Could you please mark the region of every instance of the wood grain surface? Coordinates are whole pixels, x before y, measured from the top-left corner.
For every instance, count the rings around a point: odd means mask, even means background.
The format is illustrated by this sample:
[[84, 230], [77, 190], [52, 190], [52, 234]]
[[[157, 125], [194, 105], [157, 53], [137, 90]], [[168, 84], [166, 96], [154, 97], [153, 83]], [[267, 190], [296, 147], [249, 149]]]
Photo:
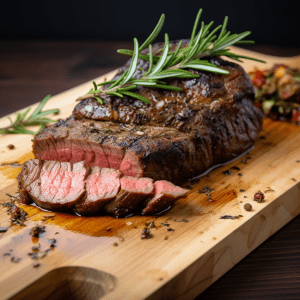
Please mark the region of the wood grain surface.
[[[299, 167], [296, 162], [299, 158], [299, 128], [295, 126], [266, 121], [263, 134], [267, 139], [260, 139], [251, 153], [247, 165], [238, 161], [215, 170], [195, 184], [188, 199], [180, 201], [167, 215], [155, 218], [159, 227], [155, 232], [154, 238], [146, 241], [147, 249], [140, 239], [140, 233], [146, 218], [134, 217], [132, 222], [137, 228], [128, 230], [127, 220], [114, 220], [104, 216], [100, 225], [97, 220], [84, 220], [78, 217], [57, 214], [53, 221], [49, 219], [46, 224], [49, 229], [45, 237], [38, 242], [45, 243], [47, 238], [53, 237], [58, 229], [54, 224], [59, 224], [58, 245], [41, 263], [41, 267], [33, 268], [33, 261], [25, 255], [35, 241], [28, 238], [30, 226], [40, 221], [45, 213], [33, 207], [26, 207], [30, 217], [29, 224], [26, 228], [13, 227], [1, 237], [1, 256], [12, 245], [22, 259], [20, 263], [7, 262], [11, 259], [4, 255], [3, 264], [7, 280], [4, 281], [7, 294], [15, 287], [14, 283], [18, 281], [18, 289], [29, 284], [25, 270], [33, 271], [35, 275], [30, 277], [31, 282], [56, 266], [65, 265], [99, 266], [101, 273], [99, 274], [90, 269], [64, 269], [46, 276], [46, 281], [52, 282], [57, 289], [56, 277], [71, 278], [69, 286], [82, 283], [84, 278], [88, 278], [94, 292], [90, 296], [103, 294], [114, 295], [116, 282], [122, 286], [124, 278], [128, 277], [128, 269], [134, 269], [135, 262], [123, 268], [106, 258], [98, 263], [90, 263], [92, 254], [102, 256], [94, 248], [101, 249], [105, 253], [115, 253], [119, 258], [133, 245], [142, 245], [137, 247], [142, 278], [131, 278], [133, 289], [131, 295], [136, 296], [139, 289], [135, 285], [148, 287], [148, 295], [153, 295], [154, 299], [193, 299], [231, 267], [234, 268], [204, 292], [197, 299], [280, 299], [297, 299], [300, 290], [299, 277], [299, 216], [276, 234], [276, 231], [299, 213]], [[50, 57], [36, 56], [31, 51], [43, 53], [43, 47], [51, 50], [55, 54], [58, 48], [47, 44], [49, 48], [31, 44], [30, 51], [9, 51], [6, 55], [10, 58], [11, 65], [1, 70], [1, 87], [11, 78], [11, 86], [0, 99], [9, 113], [9, 99], [13, 99], [13, 86], [19, 92], [20, 98], [27, 98], [26, 94], [13, 78], [20, 71], [20, 81], [26, 86], [25, 74], [31, 74], [27, 82], [42, 80], [43, 76], [52, 74], [56, 89], [69, 83], [65, 76], [71, 68], [58, 63], [47, 62], [48, 68], [34, 68], [36, 61], [45, 60]], [[233, 262], [230, 251], [224, 243], [227, 231], [236, 227], [248, 236], [248, 254], [266, 238], [274, 234], [269, 240], [251, 253], [241, 262], [233, 267], [245, 255], [245, 249], [239, 253], [235, 253]], [[8, 150], [6, 146], [11, 137], [5, 137], [1, 141], [1, 161], [16, 160], [21, 163], [30, 157], [30, 137], [19, 136], [15, 138], [16, 150]], [[259, 204], [251, 202], [256, 209], [252, 212], [245, 212], [242, 208], [245, 196], [250, 197], [258, 189], [268, 189], [267, 182], [260, 182], [261, 176], [266, 176], [274, 192], [267, 192], [267, 202]], [[1, 186], [7, 187], [2, 191], [1, 198], [7, 201], [6, 193], [15, 193], [16, 189], [15, 177], [19, 169], [7, 167], [2, 167]], [[211, 185], [216, 184], [215, 193], [216, 203], [208, 203], [204, 196], [196, 192], [207, 183]], [[59, 117], [68, 116], [73, 95], [71, 91], [64, 93], [65, 105], [69, 107]], [[239, 166], [243, 175], [226, 176], [222, 172], [232, 166]], [[219, 220], [220, 214], [244, 214], [238, 220]], [[84, 75], [82, 79], [74, 78], [69, 81], [78, 84], [99, 76], [94, 74]], [[190, 267], [183, 277], [175, 277], [176, 272], [180, 275], [180, 268], [190, 259]], [[168, 218], [175, 231], [171, 234], [159, 223]], [[153, 257], [151, 270], [142, 262], [151, 260], [150, 248], [160, 258]], [[66, 61], [71, 60], [72, 53], [76, 53], [74, 43], [65, 54]], [[110, 223], [118, 224], [116, 231], [104, 234]], [[200, 253], [206, 253], [206, 259], [197, 263], [193, 260]], [[1, 217], [0, 226], [5, 226], [8, 218], [4, 211]], [[46, 91], [47, 79], [40, 91], [42, 97], [51, 92]], [[189, 219], [188, 223], [173, 221], [183, 216]], [[73, 239], [76, 251], [64, 241]], [[209, 219], [209, 227], [215, 230], [213, 234], [204, 226]], [[16, 270], [20, 272], [18, 280], [12, 280]], [[205, 270], [201, 276], [197, 275], [198, 266]], [[279, 197], [287, 190], [291, 191], [283, 199]], [[176, 262], [168, 262], [168, 257], [176, 257]], [[30, 104], [22, 102], [15, 110]], [[21, 237], [11, 243], [12, 235]], [[26, 292], [36, 291], [36, 284]], [[29, 83], [27, 87], [34, 95], [34, 90]], [[279, 152], [288, 144], [288, 151]], [[53, 296], [54, 291], [49, 287], [47, 291]], [[257, 222], [253, 222], [253, 216], [258, 214]], [[194, 246], [186, 252], [192, 240]], [[22, 63], [24, 67], [15, 73], [18, 68]], [[166, 234], [170, 237], [167, 241], [163, 240]], [[276, 202], [279, 208], [269, 205]], [[62, 69], [56, 75], [55, 68]], [[250, 227], [255, 234], [249, 235]], [[194, 232], [191, 237], [185, 232]], [[280, 168], [280, 175], [274, 172]], [[119, 240], [121, 232], [124, 241]], [[87, 252], [86, 245], [92, 245]], [[88, 289], [88, 285], [83, 285], [83, 289]], [[244, 188], [247, 194], [239, 191]], [[256, 240], [258, 232], [262, 235]], [[235, 242], [240, 239], [233, 236]], [[162, 242], [170, 243], [166, 247]], [[208, 273], [218, 269], [217, 273]], [[117, 241], [118, 247], [112, 246]], [[58, 103], [54, 101], [49, 107]], [[240, 187], [241, 182], [247, 185]], [[266, 216], [266, 224], [262, 216]], [[253, 224], [249, 226], [251, 219]]]

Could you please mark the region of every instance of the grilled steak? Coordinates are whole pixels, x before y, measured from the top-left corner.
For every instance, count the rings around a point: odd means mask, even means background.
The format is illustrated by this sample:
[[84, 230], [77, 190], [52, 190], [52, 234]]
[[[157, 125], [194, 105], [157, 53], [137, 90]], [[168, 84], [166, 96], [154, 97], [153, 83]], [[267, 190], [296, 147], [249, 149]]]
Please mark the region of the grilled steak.
[[[74, 210], [81, 214], [93, 214], [104, 210], [116, 216], [126, 216], [142, 205], [142, 214], [152, 214], [168, 208], [177, 199], [185, 195], [186, 191], [165, 180], [178, 184], [198, 175], [215, 165], [230, 161], [252, 147], [261, 129], [263, 116], [261, 110], [253, 105], [255, 92], [251, 81], [240, 65], [215, 57], [206, 59], [231, 73], [227, 75], [194, 70], [188, 70], [200, 77], [191, 79], [166, 79], [165, 83], [182, 88], [181, 92], [143, 87], [137, 87], [135, 92], [150, 100], [151, 105], [130, 97], [104, 96], [102, 105], [94, 98], [85, 98], [74, 108], [72, 116], [46, 128], [33, 139], [33, 151], [36, 158], [43, 160], [56, 161], [41, 163], [38, 159], [25, 165], [19, 177], [20, 194], [26, 204], [31, 199], [43, 207], [56, 209], [65, 208]], [[50, 178], [54, 172], [61, 172], [67, 168], [70, 178], [75, 175], [83, 191], [72, 190], [69, 183], [64, 202], [57, 194], [50, 198], [50, 192], [55, 184], [50, 180], [41, 180], [47, 177], [46, 172], [50, 168]], [[129, 67], [131, 59], [121, 68], [115, 78], [119, 78]], [[148, 62], [140, 60], [138, 65], [147, 72]], [[164, 46], [161, 42], [152, 47], [156, 54]], [[142, 71], [138, 68], [133, 77], [138, 78], [142, 77]], [[175, 49], [179, 43], [175, 41], [170, 44]], [[78, 174], [72, 171], [78, 162]], [[28, 171], [35, 169], [34, 173], [29, 176]], [[86, 166], [92, 167], [91, 174]], [[184, 40], [183, 47], [189, 42]], [[121, 173], [126, 175], [120, 179]], [[156, 181], [153, 186], [152, 179]]]
[[[254, 93], [253, 85], [246, 72], [237, 64], [215, 57], [207, 59], [221, 68], [228, 70], [231, 74], [227, 75], [194, 70], [188, 70], [200, 76], [192, 79], [166, 79], [166, 83], [182, 88], [181, 92], [143, 87], [138, 87], [135, 91], [151, 101], [151, 105], [130, 97], [119, 98], [114, 96], [103, 97], [103, 106], [94, 97], [83, 100], [74, 108], [73, 115], [68, 119], [47, 128], [35, 137], [33, 147], [35, 157], [40, 159], [76, 162], [84, 160], [87, 165], [118, 169], [125, 175], [139, 177], [145, 176], [158, 180], [168, 180], [178, 184], [202, 173], [214, 165], [226, 162], [233, 159], [253, 146], [262, 125], [262, 111], [253, 105]], [[121, 68], [116, 76], [117, 79], [129, 66], [130, 59], [125, 66]], [[148, 62], [140, 60], [139, 64], [145, 71], [148, 67]], [[154, 46], [154, 53], [163, 47], [163, 43], [159, 43]], [[139, 78], [143, 73], [138, 69], [133, 77]], [[171, 43], [172, 47], [177, 47], [177, 41]], [[188, 41], [184, 40], [183, 46], [187, 45]]]
[[[146, 207], [142, 204], [149, 197], [153, 199], [155, 184], [151, 178], [139, 178], [123, 176], [120, 171], [96, 166], [91, 169], [85, 165], [83, 161], [75, 163], [54, 161], [45, 161], [36, 159], [32, 159], [24, 163], [21, 171], [18, 176], [20, 196], [21, 203], [30, 204], [33, 200], [39, 207], [55, 211], [72, 211], [84, 215], [93, 215], [105, 212], [118, 217], [125, 216], [132, 212], [140, 204], [140, 211]], [[160, 188], [160, 193], [168, 194], [170, 185], [176, 189], [186, 191], [181, 195], [184, 196], [187, 191], [170, 183]], [[159, 213], [159, 209], [148, 210], [144, 214]], [[174, 197], [168, 202], [171, 206], [179, 197]], [[164, 208], [165, 204], [161, 202], [161, 207]], [[155, 208], [160, 207], [157, 203]]]

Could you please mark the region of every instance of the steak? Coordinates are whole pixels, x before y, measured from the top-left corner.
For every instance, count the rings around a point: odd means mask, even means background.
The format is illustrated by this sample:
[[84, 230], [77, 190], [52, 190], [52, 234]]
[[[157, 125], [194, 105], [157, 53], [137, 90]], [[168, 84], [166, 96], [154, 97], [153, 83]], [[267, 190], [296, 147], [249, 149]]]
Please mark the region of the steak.
[[154, 182], [154, 196], [145, 201], [145, 204], [144, 202], [145, 207], [142, 211], [143, 214], [154, 214], [160, 212], [161, 212], [167, 209], [178, 199], [185, 196], [187, 194], [187, 190], [180, 187], [176, 186], [170, 182], [163, 180], [159, 181]]
[[121, 189], [115, 200], [111, 201], [104, 207], [105, 211], [116, 216], [117, 217], [124, 216], [128, 215], [134, 211], [138, 205], [148, 198], [154, 194], [154, 190], [153, 179], [147, 178], [138, 178], [129, 176], [125, 176], [120, 179], [121, 185]]
[[[75, 163], [55, 161], [46, 161], [37, 159], [33, 159], [24, 163], [18, 177], [20, 196], [20, 203], [29, 204], [33, 202], [42, 208], [55, 211], [73, 211], [79, 214], [86, 215], [93, 215], [106, 212], [117, 217], [122, 217], [128, 215], [139, 207], [139, 213], [145, 208], [144, 201], [155, 196], [155, 182], [149, 178], [140, 178], [124, 176], [120, 171], [108, 168], [93, 167], [92, 169], [85, 165], [83, 161]], [[160, 188], [160, 193], [168, 194], [169, 186], [185, 191], [182, 195], [184, 197], [187, 191], [170, 183]], [[145, 210], [144, 214], [159, 213], [159, 204], [154, 204], [152, 209]], [[173, 197], [168, 204], [173, 204], [179, 197]], [[164, 202], [160, 207], [165, 208]]]
[[105, 168], [101, 168], [97, 166], [92, 169], [91, 174], [87, 177], [86, 182], [86, 192], [81, 202], [76, 205], [75, 211], [81, 215], [94, 214], [102, 210], [105, 204], [116, 198], [118, 194], [120, 187], [120, 179], [121, 172], [113, 169]]
[[[123, 98], [108, 95], [102, 98], [103, 105], [93, 98], [84, 99], [74, 108], [72, 117], [46, 128], [33, 139], [33, 151], [36, 158], [47, 160], [56, 160], [74, 163], [84, 160], [86, 164], [92, 167], [111, 168], [119, 170], [126, 176], [143, 177], [149, 177], [155, 180], [167, 180], [177, 184], [181, 183], [204, 172], [212, 166], [227, 162], [235, 158], [252, 147], [262, 126], [263, 115], [260, 109], [254, 106], [253, 102], [255, 93], [251, 80], [243, 68], [236, 64], [216, 57], [206, 59], [221, 68], [230, 71], [229, 75], [219, 74], [196, 70], [188, 70], [200, 77], [190, 79], [176, 78], [164, 80], [166, 83], [181, 88], [181, 92], [139, 86], [133, 91], [150, 100], [151, 104], [147, 104], [134, 98], [127, 96]], [[115, 78], [119, 78], [129, 67], [131, 59], [119, 71]], [[163, 48], [163, 42], [153, 45], [154, 54]], [[139, 60], [139, 66], [146, 71], [148, 67], [148, 61]], [[142, 77], [142, 71], [138, 68], [133, 77], [138, 78]], [[171, 51], [177, 47], [179, 41], [171, 42]], [[183, 40], [183, 48], [188, 44], [188, 40]]]

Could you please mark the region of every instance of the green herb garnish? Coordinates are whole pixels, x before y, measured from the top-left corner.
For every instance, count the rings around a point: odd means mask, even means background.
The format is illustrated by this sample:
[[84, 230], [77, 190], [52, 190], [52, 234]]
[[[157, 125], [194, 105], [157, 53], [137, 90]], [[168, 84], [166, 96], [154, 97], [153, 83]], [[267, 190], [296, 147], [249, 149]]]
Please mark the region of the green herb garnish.
[[[249, 57], [231, 53], [228, 47], [239, 43], [255, 43], [249, 40], [243, 40], [252, 32], [248, 31], [238, 34], [231, 34], [226, 28], [228, 21], [228, 17], [226, 16], [223, 23], [210, 32], [210, 29], [214, 23], [213, 21], [206, 25], [201, 21], [200, 30], [196, 34], [202, 12], [201, 8], [197, 15], [193, 28], [189, 44], [187, 47], [181, 49], [182, 41], [180, 41], [176, 50], [172, 52], [169, 51], [170, 47], [168, 34], [165, 34], [164, 41], [164, 47], [161, 52], [161, 56], [153, 55], [151, 42], [152, 43], [158, 35], [164, 23], [165, 16], [163, 13], [158, 23], [153, 31], [143, 44], [139, 47], [138, 39], [134, 38], [134, 50], [120, 49], [117, 52], [122, 54], [132, 56], [130, 67], [117, 79], [97, 84], [93, 82], [94, 87], [85, 95], [76, 100], [81, 100], [93, 97], [103, 104], [101, 96], [110, 95], [117, 96], [122, 98], [126, 95], [140, 100], [150, 104], [149, 100], [132, 91], [138, 86], [146, 86], [177, 91], [181, 91], [181, 88], [173, 86], [167, 85], [163, 80], [167, 78], [194, 78], [200, 76], [187, 70], [192, 69], [218, 73], [223, 74], [229, 74], [229, 72], [204, 59], [205, 57], [222, 56], [226, 56], [239, 62], [243, 59], [249, 59], [261, 62], [265, 62], [264, 61]], [[138, 68], [138, 58], [149, 62], [148, 70], [142, 70], [143, 74], [139, 79], [132, 78]], [[149, 48], [148, 54], [142, 54], [139, 52], [147, 47]], [[103, 89], [101, 86], [110, 84], [109, 88]], [[220, 31], [218, 35], [216, 33]]]
[[10, 125], [4, 128], [0, 128], [0, 134], [33, 134], [33, 135], [37, 133], [30, 130], [26, 129], [27, 126], [40, 126], [38, 132], [39, 132], [45, 128], [47, 124], [53, 122], [57, 122], [49, 118], [43, 117], [50, 114], [58, 114], [60, 109], [54, 109], [43, 111], [41, 110], [52, 95], [47, 95], [40, 103], [31, 115], [27, 117], [28, 114], [31, 108], [28, 108], [25, 112], [21, 113], [17, 112], [16, 115], [16, 119], [13, 121], [8, 115], [9, 122], [10, 120]]

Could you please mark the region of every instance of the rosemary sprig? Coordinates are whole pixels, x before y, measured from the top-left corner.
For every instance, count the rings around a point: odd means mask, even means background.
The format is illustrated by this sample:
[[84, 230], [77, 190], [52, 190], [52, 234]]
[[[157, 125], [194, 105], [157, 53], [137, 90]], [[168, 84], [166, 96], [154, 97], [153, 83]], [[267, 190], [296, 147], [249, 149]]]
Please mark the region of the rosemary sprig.
[[[120, 49], [116, 52], [127, 55], [132, 56], [130, 67], [117, 79], [97, 84], [93, 81], [94, 87], [86, 94], [76, 100], [82, 100], [91, 97], [93, 97], [103, 104], [101, 96], [108, 95], [118, 96], [122, 98], [126, 95], [142, 100], [146, 103], [150, 103], [149, 100], [132, 91], [139, 86], [148, 86], [154, 88], [159, 88], [177, 91], [181, 91], [180, 88], [168, 85], [162, 80], [168, 78], [194, 78], [200, 76], [185, 69], [192, 69], [223, 74], [229, 74], [229, 72], [204, 59], [205, 57], [222, 56], [226, 56], [239, 62], [243, 59], [249, 59], [261, 62], [265, 62], [264, 61], [249, 57], [231, 53], [229, 47], [235, 44], [242, 43], [254, 43], [253, 41], [243, 40], [252, 32], [248, 31], [238, 34], [232, 34], [226, 29], [228, 21], [228, 17], [226, 16], [222, 25], [218, 26], [210, 32], [210, 29], [214, 23], [213, 21], [206, 25], [201, 21], [200, 30], [196, 34], [202, 12], [200, 8], [196, 17], [189, 43], [186, 47], [182, 48], [182, 41], [180, 41], [175, 51], [170, 52], [169, 36], [165, 33], [164, 46], [161, 56], [153, 55], [151, 42], [152, 43], [158, 35], [163, 25], [165, 17], [163, 14], [152, 33], [140, 47], [136, 38], [134, 38], [134, 50]], [[149, 61], [149, 65], [148, 70], [142, 70], [143, 75], [139, 78], [133, 77], [138, 68], [138, 59]], [[139, 52], [147, 47], [149, 48], [148, 54], [142, 54]], [[111, 84], [105, 89], [101, 86]], [[215, 34], [220, 31], [219, 35]]]
[[[35, 109], [31, 115], [26, 118], [31, 108], [26, 109], [23, 113], [18, 113], [20, 112], [15, 113], [17, 118], [13, 121], [8, 115], [9, 122], [10, 120], [10, 125], [6, 127], [0, 129], [0, 134], [30, 134], [34, 135], [44, 129], [48, 123], [57, 121], [48, 118], [43, 117], [50, 114], [58, 114], [60, 109], [54, 109], [43, 111], [42, 110], [47, 101], [50, 99], [51, 95], [47, 95], [40, 103], [36, 109]], [[28, 126], [40, 126], [38, 132], [34, 132], [25, 128]]]

